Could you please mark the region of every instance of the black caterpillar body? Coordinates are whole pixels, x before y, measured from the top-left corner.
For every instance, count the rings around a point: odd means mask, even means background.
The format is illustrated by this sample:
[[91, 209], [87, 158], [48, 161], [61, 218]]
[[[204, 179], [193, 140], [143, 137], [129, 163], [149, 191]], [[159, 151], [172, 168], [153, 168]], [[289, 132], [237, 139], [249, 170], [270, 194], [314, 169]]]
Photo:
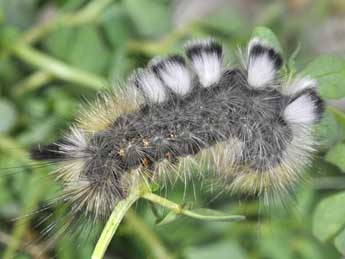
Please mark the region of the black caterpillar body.
[[223, 53], [222, 46], [214, 40], [195, 41], [187, 44], [186, 55], [190, 61], [188, 65], [183, 56], [174, 55], [164, 59], [153, 59], [147, 68], [136, 71], [129, 79], [127, 88], [117, 93], [103, 94], [82, 116], [66, 137], [54, 144], [32, 151], [33, 159], [58, 161], [61, 165], [55, 173], [57, 177], [63, 184], [65, 192], [64, 201], [71, 203], [72, 211], [76, 213], [85, 212], [97, 217], [106, 218], [117, 202], [128, 195], [128, 189], [136, 178], [144, 175], [150, 180], [160, 180], [172, 176], [190, 172], [192, 167], [201, 171], [206, 167], [210, 173], [208, 177], [224, 190], [248, 193], [266, 197], [283, 196], [288, 193], [301, 176], [301, 170], [308, 164], [315, 145], [311, 126], [321, 118], [323, 111], [323, 103], [316, 91], [316, 82], [308, 77], [299, 78], [286, 82], [276, 75], [282, 64], [282, 58], [276, 50], [258, 39], [253, 39], [248, 46], [248, 52], [243, 68], [226, 68], [223, 64]]

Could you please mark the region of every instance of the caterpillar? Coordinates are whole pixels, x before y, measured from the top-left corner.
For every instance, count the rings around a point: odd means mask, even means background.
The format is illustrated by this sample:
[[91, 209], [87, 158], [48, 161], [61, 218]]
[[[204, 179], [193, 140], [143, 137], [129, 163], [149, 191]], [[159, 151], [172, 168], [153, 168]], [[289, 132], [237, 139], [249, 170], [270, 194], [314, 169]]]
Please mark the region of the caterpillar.
[[288, 195], [302, 177], [303, 168], [309, 164], [317, 144], [313, 135], [313, 126], [321, 119], [324, 108], [323, 102], [317, 92], [317, 82], [307, 76], [286, 80], [279, 76], [279, 71], [283, 65], [283, 59], [277, 50], [264, 41], [254, 38], [249, 42], [242, 66], [234, 67], [225, 65], [223, 46], [214, 39], [196, 40], [186, 43], [185, 55], [172, 55], [162, 58], [155, 58], [149, 62], [146, 68], [135, 70], [129, 78], [125, 87], [113, 92], [105, 92], [99, 95], [96, 101], [83, 109], [79, 118], [66, 135], [54, 143], [31, 150], [31, 159], [52, 161], [59, 164], [53, 174], [63, 187], [62, 201], [70, 206], [69, 215], [83, 214], [91, 218], [106, 219], [118, 201], [127, 197], [129, 188], [137, 178], [143, 176], [149, 181], [163, 181], [190, 173], [192, 169], [215, 184], [219, 189], [233, 193], [244, 193], [269, 199], [282, 198]]

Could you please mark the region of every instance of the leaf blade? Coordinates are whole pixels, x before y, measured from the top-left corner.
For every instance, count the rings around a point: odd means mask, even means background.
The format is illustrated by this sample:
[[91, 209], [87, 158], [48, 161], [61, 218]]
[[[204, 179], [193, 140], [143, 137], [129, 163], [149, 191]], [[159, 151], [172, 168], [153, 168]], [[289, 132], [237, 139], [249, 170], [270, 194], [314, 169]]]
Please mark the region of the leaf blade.
[[345, 208], [344, 204], [345, 198], [345, 191], [340, 193], [336, 194], [326, 198], [320, 202], [315, 211], [313, 220], [312, 229], [313, 233], [318, 239], [322, 241], [326, 241], [332, 239], [345, 225]]
[[332, 56], [319, 56], [310, 63], [307, 66], [302, 72], [302, 74], [310, 76], [317, 80], [318, 80], [320, 95], [324, 98], [333, 99], [337, 99], [345, 97], [345, 61], [344, 59]]

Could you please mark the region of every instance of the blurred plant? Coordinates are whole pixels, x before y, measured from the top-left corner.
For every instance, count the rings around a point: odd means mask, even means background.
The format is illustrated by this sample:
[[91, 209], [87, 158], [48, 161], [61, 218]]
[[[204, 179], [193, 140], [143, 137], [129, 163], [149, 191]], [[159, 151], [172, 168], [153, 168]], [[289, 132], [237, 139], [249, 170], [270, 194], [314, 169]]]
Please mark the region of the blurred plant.
[[[183, 39], [197, 36], [212, 35], [223, 41], [231, 53], [240, 45], [246, 43], [253, 28], [254, 33], [279, 47], [278, 37], [288, 51], [285, 55], [286, 67], [283, 71], [285, 76], [304, 66], [303, 74], [308, 74], [318, 80], [321, 94], [327, 100], [345, 98], [345, 59], [335, 56], [323, 55], [310, 62], [312, 55], [303, 30], [305, 25], [315, 26], [316, 21], [331, 15], [335, 1], [317, 0], [303, 15], [286, 12], [286, 6], [279, 1], [264, 7], [252, 23], [270, 27], [277, 35], [263, 27], [256, 28], [237, 14], [232, 8], [216, 10], [207, 18], [189, 22], [181, 27], [173, 28], [169, 21], [172, 11], [168, 0], [102, 0], [94, 1], [72, 0], [41, 1], [37, 0], [2, 0], [0, 4], [1, 11], [0, 24], [0, 167], [5, 168], [15, 164], [24, 173], [14, 174], [10, 168], [0, 178], [0, 242], [7, 244], [5, 249], [0, 251], [2, 258], [28, 258], [26, 254], [34, 258], [48, 258], [49, 254], [42, 253], [41, 245], [36, 242], [39, 230], [35, 224], [37, 215], [28, 213], [48, 202], [55, 185], [49, 179], [41, 180], [51, 168], [37, 168], [26, 159], [25, 148], [35, 144], [50, 141], [74, 118], [79, 95], [90, 96], [103, 87], [110, 87], [113, 82], [125, 77], [132, 69], [141, 65], [154, 55], [166, 54], [179, 48]], [[330, 244], [334, 244], [339, 252], [345, 256], [345, 212], [343, 208], [345, 184], [345, 113], [335, 106], [329, 105], [322, 123], [317, 129], [322, 146], [319, 159], [309, 170], [313, 177], [296, 195], [302, 222], [283, 215], [278, 211], [272, 210], [270, 220], [264, 220], [269, 216], [265, 212], [258, 214], [256, 201], [247, 201], [241, 206], [230, 197], [220, 197], [211, 206], [216, 209], [246, 215], [249, 220], [240, 224], [205, 224], [180, 220], [175, 216], [181, 214], [199, 218], [216, 219], [227, 216], [209, 210], [196, 211], [147, 192], [140, 194], [143, 198], [167, 207], [173, 211], [159, 217], [160, 228], [152, 230], [153, 217], [148, 209], [138, 207], [139, 218], [134, 212], [129, 212], [116, 240], [110, 245], [109, 254], [133, 258], [149, 255], [155, 258], [281, 258], [336, 258], [340, 255]], [[96, 249], [96, 259], [102, 255], [126, 208], [139, 197], [134, 195], [127, 203], [116, 208]], [[89, 258], [93, 249], [93, 243], [85, 243], [78, 249], [67, 241], [62, 241], [50, 249], [58, 254], [58, 258]], [[195, 207], [209, 206], [202, 201], [213, 198], [204, 193], [198, 193]], [[170, 200], [180, 200], [184, 193], [178, 185], [169, 195]], [[51, 11], [43, 21], [35, 19], [49, 5]], [[7, 220], [15, 217], [24, 218], [13, 225]], [[260, 233], [256, 232], [258, 216], [260, 220]], [[24, 245], [28, 241], [33, 243], [33, 250]], [[300, 39], [304, 40], [300, 48], [295, 49]], [[187, 193], [186, 201], [194, 199]], [[311, 232], [323, 243], [315, 239]], [[13, 226], [12, 235], [8, 233]]]

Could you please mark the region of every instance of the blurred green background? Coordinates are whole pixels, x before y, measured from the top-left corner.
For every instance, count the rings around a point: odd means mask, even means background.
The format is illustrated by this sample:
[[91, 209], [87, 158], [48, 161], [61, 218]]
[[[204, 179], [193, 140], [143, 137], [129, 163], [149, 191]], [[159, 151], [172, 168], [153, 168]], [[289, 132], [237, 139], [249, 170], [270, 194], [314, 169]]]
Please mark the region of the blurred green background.
[[[242, 259], [248, 258], [283, 259], [332, 259], [345, 257], [345, 100], [345, 0], [289, 0], [285, 1], [217, 0], [99, 0], [95, 1], [75, 0], [0, 0], [0, 254], [0, 258], [90, 258], [94, 243], [81, 237], [72, 242], [66, 237], [43, 250], [48, 244], [46, 239], [39, 239], [45, 223], [37, 224], [47, 212], [29, 213], [46, 205], [59, 187], [47, 175], [55, 166], [37, 166], [28, 160], [25, 150], [31, 146], [52, 141], [64, 131], [77, 115], [78, 105], [87, 98], [91, 100], [102, 87], [118, 87], [133, 69], [144, 65], [153, 56], [180, 51], [185, 40], [196, 37], [211, 36], [221, 40], [226, 47], [228, 60], [233, 61], [236, 57], [237, 46], [244, 46], [253, 33], [274, 41], [276, 36], [280, 43], [286, 63], [285, 71], [309, 74], [319, 80], [321, 96], [327, 100], [327, 110], [324, 118], [317, 130], [321, 145], [319, 153], [312, 167], [307, 169], [309, 177], [296, 192], [296, 203], [284, 209], [279, 208], [261, 209], [256, 201], [223, 195], [214, 200], [215, 193], [200, 192], [197, 181], [185, 191], [182, 185], [168, 191], [169, 199], [182, 203], [192, 203], [194, 207], [207, 207], [247, 216], [247, 221], [235, 223], [207, 223], [184, 218], [159, 227], [155, 225], [155, 219], [147, 203], [140, 202], [128, 216], [111, 243], [106, 258], [129, 258]], [[52, 208], [56, 213], [61, 208]]]

